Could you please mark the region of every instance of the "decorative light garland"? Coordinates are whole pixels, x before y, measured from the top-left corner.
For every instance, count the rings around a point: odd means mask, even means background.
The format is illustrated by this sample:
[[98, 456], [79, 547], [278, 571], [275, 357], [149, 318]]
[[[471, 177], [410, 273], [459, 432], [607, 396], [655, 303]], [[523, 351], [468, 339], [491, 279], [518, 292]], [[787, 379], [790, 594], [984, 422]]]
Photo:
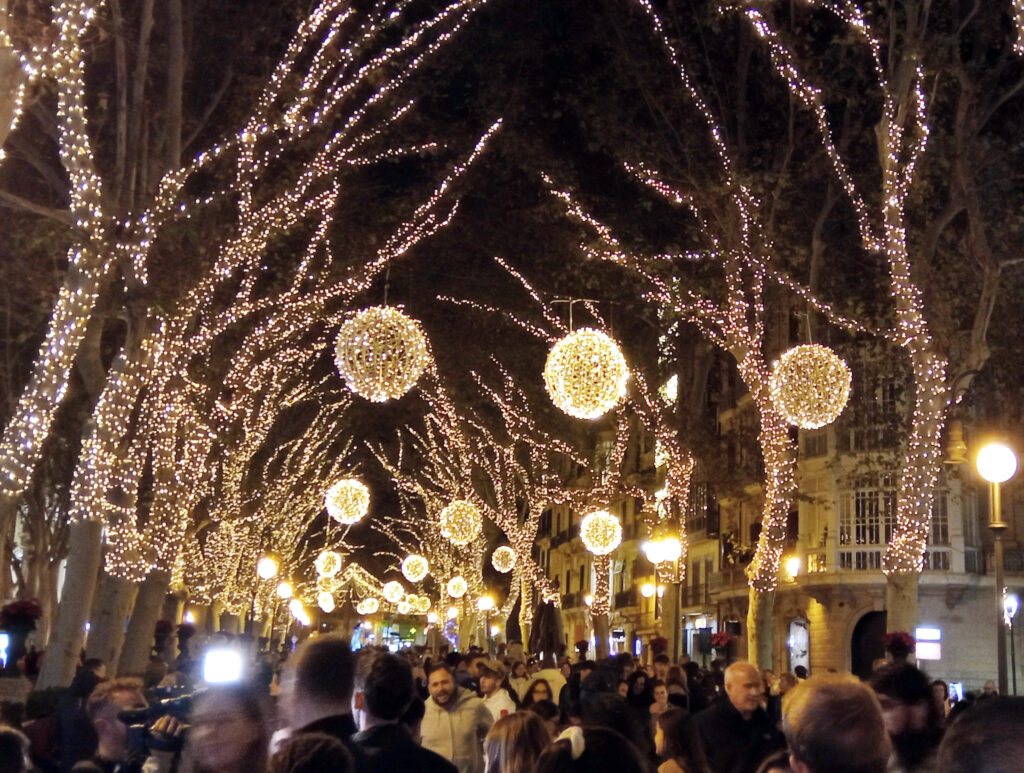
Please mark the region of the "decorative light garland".
[[336, 343], [335, 364], [350, 390], [377, 403], [401, 397], [411, 389], [431, 362], [425, 336], [418, 322], [393, 307], [371, 307], [358, 313], [341, 327]]
[[324, 503], [328, 513], [331, 517], [343, 524], [348, 525], [354, 524], [363, 518], [368, 512], [370, 501], [370, 492], [363, 482], [354, 478], [344, 478], [331, 485], [325, 495]]
[[779, 411], [790, 423], [804, 429], [817, 429], [835, 421], [845, 408], [850, 394], [851, 372], [845, 362], [830, 348], [817, 344], [795, 346], [781, 355], [773, 371], [769, 385], [772, 400]]
[[439, 518], [441, 534], [453, 544], [457, 546], [467, 545], [481, 533], [482, 525], [482, 519], [479, 509], [471, 502], [464, 500], [455, 500], [441, 511]]
[[460, 575], [456, 575], [449, 580], [446, 586], [446, 590], [449, 596], [456, 599], [461, 599], [468, 592], [468, 585], [465, 579]]
[[549, 352], [543, 373], [546, 388], [554, 404], [565, 413], [578, 418], [597, 419], [614, 407], [624, 398], [629, 371], [618, 344], [605, 333], [591, 328], [581, 328], [557, 341]]
[[384, 599], [390, 603], [396, 604], [403, 600], [405, 593], [403, 586], [398, 581], [389, 581], [383, 585], [381, 592]]
[[401, 571], [404, 577], [410, 582], [417, 583], [424, 579], [427, 575], [429, 570], [429, 562], [422, 556], [415, 554], [411, 554], [403, 560], [401, 567]]
[[597, 510], [585, 515], [580, 524], [580, 537], [586, 549], [596, 556], [604, 556], [609, 554], [620, 545], [622, 537], [622, 527], [618, 518], [607, 511]]
[[516, 567], [516, 552], [508, 545], [496, 548], [492, 554], [491, 559], [492, 566], [499, 572], [504, 573], [509, 573]]

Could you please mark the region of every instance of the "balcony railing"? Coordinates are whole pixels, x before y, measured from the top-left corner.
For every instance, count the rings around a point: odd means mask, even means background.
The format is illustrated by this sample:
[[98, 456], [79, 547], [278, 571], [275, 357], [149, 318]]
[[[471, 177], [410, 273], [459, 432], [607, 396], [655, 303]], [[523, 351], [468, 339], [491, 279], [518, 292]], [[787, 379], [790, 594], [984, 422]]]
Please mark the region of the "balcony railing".
[[561, 598], [562, 609], [572, 609], [585, 606], [584, 597], [585, 599], [585, 593], [577, 591], [573, 593], [563, 594]]
[[613, 600], [613, 608], [617, 609], [636, 606], [638, 605], [638, 596], [637, 589], [634, 587], [616, 593]]

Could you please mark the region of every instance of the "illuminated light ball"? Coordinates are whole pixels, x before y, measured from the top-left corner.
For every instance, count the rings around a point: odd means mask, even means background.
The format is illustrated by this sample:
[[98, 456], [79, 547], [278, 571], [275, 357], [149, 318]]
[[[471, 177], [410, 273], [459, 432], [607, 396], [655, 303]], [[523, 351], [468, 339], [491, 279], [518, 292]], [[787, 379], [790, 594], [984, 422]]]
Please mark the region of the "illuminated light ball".
[[559, 340], [550, 350], [543, 373], [546, 388], [554, 404], [570, 416], [586, 419], [597, 419], [619, 403], [625, 395], [629, 370], [618, 344], [603, 332], [590, 328], [582, 328], [571, 333]]
[[323, 612], [328, 613], [332, 612], [335, 608], [335, 602], [332, 594], [327, 591], [320, 591], [317, 596], [317, 603], [319, 607]]
[[404, 587], [398, 581], [388, 581], [382, 588], [382, 595], [385, 600], [392, 604], [396, 604], [402, 601], [405, 595]]
[[410, 582], [416, 583], [422, 580], [428, 574], [429, 566], [427, 559], [422, 556], [414, 554], [410, 554], [403, 561], [401, 565], [401, 571], [404, 577]]
[[370, 494], [366, 485], [356, 478], [344, 478], [331, 485], [328, 489], [325, 496], [325, 506], [329, 515], [337, 521], [343, 524], [350, 525], [356, 523], [367, 514], [370, 502]]
[[434, 611], [429, 611], [427, 614], [427, 622], [430, 624], [436, 624], [439, 619], [438, 614]]
[[447, 612], [447, 616], [449, 620], [453, 620], [457, 619], [459, 615], [459, 611], [456, 606], [450, 606]]
[[440, 526], [441, 534], [456, 546], [465, 546], [480, 534], [482, 526], [481, 514], [477, 507], [470, 502], [463, 500], [455, 500], [443, 509], [440, 514]]
[[336, 343], [335, 356], [336, 367], [350, 390], [371, 401], [383, 402], [401, 397], [413, 387], [431, 361], [426, 339], [419, 322], [393, 307], [370, 307], [358, 313], [341, 327]]
[[279, 570], [279, 565], [277, 560], [271, 556], [262, 556], [257, 563], [257, 575], [264, 580], [269, 580], [275, 578]]
[[789, 423], [804, 429], [815, 429], [831, 423], [840, 415], [848, 402], [851, 380], [851, 371], [843, 360], [830, 348], [816, 344], [795, 346], [782, 354], [774, 368], [769, 384], [771, 399], [778, 410]]
[[412, 608], [411, 604], [407, 601], [400, 601], [397, 606], [397, 610], [398, 614], [403, 615], [408, 615], [412, 612]]
[[297, 598], [293, 598], [289, 603], [289, 609], [292, 615], [297, 618], [303, 617], [305, 613], [305, 609], [301, 600]]
[[509, 546], [500, 546], [492, 553], [491, 562], [495, 570], [502, 573], [509, 573], [515, 566], [517, 557], [515, 551]]
[[319, 553], [314, 563], [315, 568], [319, 576], [329, 578], [336, 576], [342, 568], [342, 556], [337, 551], [325, 550]]
[[291, 584], [287, 581], [282, 581], [277, 585], [276, 590], [277, 596], [283, 600], [289, 599], [294, 595], [294, 590]]
[[379, 600], [373, 597], [368, 597], [359, 602], [356, 608], [357, 612], [362, 615], [371, 615], [376, 613], [379, 609]]
[[465, 579], [461, 576], [455, 576], [450, 579], [447, 584], [447, 592], [450, 597], [457, 599], [462, 598], [468, 590], [468, 585]]
[[621, 542], [622, 534], [621, 523], [617, 517], [604, 510], [597, 510], [586, 515], [582, 520], [580, 526], [580, 537], [586, 549], [595, 555], [603, 556], [610, 553], [618, 547]]
[[424, 595], [416, 598], [415, 602], [410, 602], [417, 613], [423, 614], [429, 612], [431, 605], [430, 599]]

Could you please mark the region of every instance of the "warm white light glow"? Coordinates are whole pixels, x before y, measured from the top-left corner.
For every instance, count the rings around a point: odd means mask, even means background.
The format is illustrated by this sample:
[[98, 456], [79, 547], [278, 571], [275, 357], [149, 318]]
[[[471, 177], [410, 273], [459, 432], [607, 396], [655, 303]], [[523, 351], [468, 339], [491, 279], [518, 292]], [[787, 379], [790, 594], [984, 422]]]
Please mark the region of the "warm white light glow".
[[350, 525], [359, 521], [367, 514], [370, 502], [370, 494], [368, 488], [359, 480], [355, 478], [345, 478], [338, 481], [329, 487], [325, 495], [325, 506], [329, 515], [336, 520], [345, 525]]
[[406, 592], [400, 582], [394, 581], [388, 581], [382, 588], [381, 592], [384, 599], [390, 603], [397, 604], [403, 600]]
[[655, 586], [651, 583], [644, 583], [641, 587], [641, 595], [645, 598], [652, 598], [655, 594]]
[[565, 336], [554, 345], [549, 353], [543, 373], [546, 388], [555, 405], [570, 416], [586, 419], [597, 419], [619, 403], [625, 395], [629, 370], [618, 344], [603, 332], [589, 328], [582, 328]]
[[432, 610], [427, 613], [426, 619], [429, 624], [436, 624], [439, 619], [438, 615], [436, 611]]
[[335, 576], [341, 571], [342, 565], [342, 556], [337, 551], [325, 550], [320, 552], [314, 563], [314, 566], [319, 576], [324, 577], [331, 578]]
[[383, 402], [401, 397], [413, 387], [431, 361], [425, 337], [419, 323], [393, 307], [371, 307], [360, 312], [342, 326], [336, 342], [335, 363], [348, 388], [363, 397], [376, 402]]
[[468, 590], [468, 585], [465, 579], [461, 576], [456, 575], [448, 581], [446, 589], [449, 596], [456, 599], [462, 598]]
[[490, 628], [490, 637], [497, 637], [500, 633], [500, 627], [497, 625], [492, 625]]
[[459, 617], [459, 611], [457, 607], [453, 606], [447, 610], [447, 616], [449, 620], [453, 620]]
[[333, 595], [328, 591], [320, 591], [317, 596], [317, 604], [322, 611], [326, 613], [331, 613], [335, 608], [335, 603]]
[[982, 448], [977, 455], [976, 465], [978, 472], [982, 478], [991, 483], [1002, 483], [1013, 477], [1017, 468], [1017, 458], [1012, 449], [1002, 443], [990, 443]]
[[294, 594], [294, 590], [290, 582], [286, 581], [282, 581], [277, 585], [276, 592], [279, 598], [286, 600], [291, 598]]
[[516, 566], [516, 552], [509, 546], [505, 545], [496, 548], [491, 557], [492, 566], [498, 571], [502, 573], [508, 573]]
[[425, 557], [415, 554], [409, 554], [403, 561], [401, 565], [401, 571], [404, 577], [410, 582], [415, 583], [421, 581], [427, 574], [429, 570], [429, 563]]
[[279, 566], [277, 560], [270, 556], [265, 556], [260, 558], [257, 564], [257, 575], [264, 580], [269, 580], [275, 578], [279, 570]]
[[492, 596], [485, 595], [478, 598], [476, 603], [478, 610], [487, 612], [494, 609], [495, 605], [495, 601]]
[[795, 346], [782, 354], [773, 370], [769, 383], [772, 400], [779, 411], [789, 423], [805, 429], [815, 429], [831, 423], [840, 415], [848, 402], [852, 374], [845, 362], [829, 348], [818, 344]]
[[595, 555], [601, 556], [609, 554], [621, 544], [622, 528], [618, 518], [606, 511], [599, 510], [590, 513], [583, 518], [580, 525], [580, 537], [586, 549]]
[[802, 567], [801, 559], [797, 556], [791, 556], [785, 560], [784, 564], [786, 573], [791, 578], [797, 577]]

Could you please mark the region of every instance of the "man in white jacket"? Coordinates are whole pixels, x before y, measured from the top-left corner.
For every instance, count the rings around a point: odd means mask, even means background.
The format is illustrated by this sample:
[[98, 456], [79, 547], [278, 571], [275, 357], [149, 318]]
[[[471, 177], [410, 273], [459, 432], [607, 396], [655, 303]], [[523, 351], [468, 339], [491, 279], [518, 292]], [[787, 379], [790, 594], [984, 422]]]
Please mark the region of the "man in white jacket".
[[477, 665], [480, 687], [484, 703], [490, 712], [494, 721], [506, 715], [515, 713], [517, 709], [515, 704], [504, 685], [506, 678], [505, 668], [501, 662], [496, 660], [479, 661]]
[[421, 726], [422, 745], [455, 764], [460, 773], [484, 773], [482, 742], [493, 722], [490, 712], [480, 698], [467, 690], [456, 686], [452, 672], [445, 665], [437, 664], [428, 675], [428, 688], [430, 696], [425, 702], [425, 713]]

